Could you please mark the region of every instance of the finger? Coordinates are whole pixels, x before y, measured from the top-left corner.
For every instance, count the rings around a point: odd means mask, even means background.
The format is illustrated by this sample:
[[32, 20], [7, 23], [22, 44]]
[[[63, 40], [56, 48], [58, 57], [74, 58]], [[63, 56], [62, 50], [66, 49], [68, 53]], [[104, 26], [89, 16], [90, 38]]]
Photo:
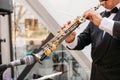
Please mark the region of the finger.
[[[61, 29], [63, 29], [65, 24], [62, 26], [61, 25]], [[59, 33], [61, 31], [59, 30], [56, 32]]]
[[92, 16], [87, 16], [86, 19], [91, 20], [89, 21], [93, 20]]
[[88, 17], [88, 13], [85, 13], [81, 16], [86, 19]]
[[71, 21], [68, 21], [67, 24], [70, 25], [71, 23]]
[[93, 10], [91, 9], [87, 10], [83, 15], [83, 17], [86, 19], [90, 19], [91, 17], [91, 12], [93, 12]]
[[75, 30], [74, 32], [71, 33], [71, 35], [75, 36], [76, 34]]
[[67, 24], [64, 24], [62, 28], [61, 27], [62, 30], [67, 27]]

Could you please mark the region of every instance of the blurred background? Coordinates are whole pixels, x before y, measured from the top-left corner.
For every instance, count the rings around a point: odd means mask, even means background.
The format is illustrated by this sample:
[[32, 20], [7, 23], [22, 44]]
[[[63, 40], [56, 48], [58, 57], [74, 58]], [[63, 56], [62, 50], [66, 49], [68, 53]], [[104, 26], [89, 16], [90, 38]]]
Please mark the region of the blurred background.
[[[72, 21], [78, 16], [82, 15], [86, 10], [91, 8], [99, 4], [98, 0], [0, 0], [0, 4], [2, 5], [0, 9], [0, 60], [0, 64], [8, 63], [15, 60], [19, 59], [25, 56], [30, 55], [32, 50], [36, 48], [40, 47], [43, 41], [47, 39], [48, 35], [51, 34], [55, 35], [62, 25], [63, 25], [68, 21]], [[48, 56], [44, 61], [43, 59], [42, 64], [41, 64], [37, 62], [35, 64], [29, 65], [22, 65], [7, 69], [2, 75], [1, 73], [1, 80], [42, 80], [39, 78], [46, 77], [44, 76], [49, 77], [45, 80], [89, 80], [91, 65], [91, 61], [92, 61], [90, 57], [91, 47], [90, 45], [81, 51], [76, 51], [68, 50], [65, 46], [64, 42], [58, 46], [56, 50], [52, 52], [50, 56]], [[87, 25], [89, 21], [86, 21], [86, 22], [80, 25], [76, 30], [77, 33], [81, 33], [85, 28]], [[48, 76], [59, 72], [64, 72], [61, 74], [50, 77]], [[105, 8], [101, 7], [98, 11], [100, 13]], [[3, 10], [8, 10], [6, 11]]]

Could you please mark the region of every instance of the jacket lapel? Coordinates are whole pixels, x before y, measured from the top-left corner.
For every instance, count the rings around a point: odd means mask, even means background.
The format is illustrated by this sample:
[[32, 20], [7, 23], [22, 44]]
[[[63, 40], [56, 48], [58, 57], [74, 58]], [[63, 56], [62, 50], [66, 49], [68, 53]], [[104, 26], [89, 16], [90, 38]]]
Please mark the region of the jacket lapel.
[[114, 20], [116, 21], [120, 21], [120, 7], [119, 10], [113, 19]]

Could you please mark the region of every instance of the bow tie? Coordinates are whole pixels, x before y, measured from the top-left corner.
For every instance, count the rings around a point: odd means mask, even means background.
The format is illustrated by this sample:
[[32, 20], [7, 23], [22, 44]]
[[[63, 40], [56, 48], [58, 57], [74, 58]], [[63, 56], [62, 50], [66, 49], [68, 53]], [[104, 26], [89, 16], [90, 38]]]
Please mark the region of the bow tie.
[[110, 11], [105, 11], [105, 16], [108, 17], [112, 14], [110, 13], [117, 13], [119, 11], [117, 7], [114, 8]]

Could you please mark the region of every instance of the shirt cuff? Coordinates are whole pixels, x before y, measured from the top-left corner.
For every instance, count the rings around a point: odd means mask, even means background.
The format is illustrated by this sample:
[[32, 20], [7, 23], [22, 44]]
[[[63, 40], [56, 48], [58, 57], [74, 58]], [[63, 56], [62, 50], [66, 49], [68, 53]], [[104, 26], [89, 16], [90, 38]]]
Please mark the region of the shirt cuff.
[[78, 40], [77, 36], [76, 34], [74, 41], [70, 43], [67, 43], [66, 41], [66, 46], [71, 49], [73, 49], [77, 46]]
[[103, 31], [110, 33], [108, 34], [113, 35], [113, 31], [114, 21], [105, 17], [104, 17], [101, 22], [99, 26], [100, 29], [105, 30]]

